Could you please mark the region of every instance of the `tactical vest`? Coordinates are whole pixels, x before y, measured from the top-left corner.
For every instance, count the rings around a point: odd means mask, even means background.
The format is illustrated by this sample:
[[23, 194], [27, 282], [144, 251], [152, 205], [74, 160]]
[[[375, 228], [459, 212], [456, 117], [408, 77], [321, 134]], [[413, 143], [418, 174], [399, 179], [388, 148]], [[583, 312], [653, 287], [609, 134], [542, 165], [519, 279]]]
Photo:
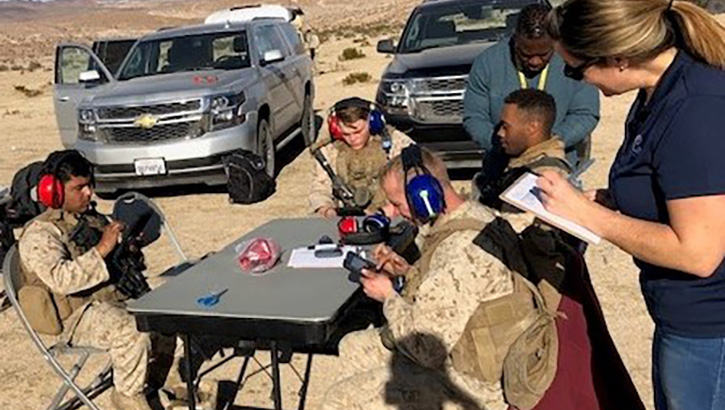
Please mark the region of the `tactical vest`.
[[[451, 363], [456, 371], [490, 384], [504, 382], [504, 393], [508, 402], [521, 410], [532, 409], [549, 387], [555, 376], [558, 350], [558, 341], [554, 319], [557, 315], [555, 311], [561, 298], [560, 293], [543, 281], [537, 287], [516, 270], [525, 270], [525, 266], [515, 270], [515, 263], [524, 264], [523, 255], [516, 255], [512, 276], [514, 288], [511, 294], [488, 301], [481, 302], [468, 321], [463, 333], [450, 353]], [[479, 220], [468, 218], [453, 220], [441, 226], [432, 228], [422, 251], [421, 258], [406, 275], [406, 285], [400, 295], [410, 303], [414, 302], [415, 296], [429, 269], [433, 253], [442, 242], [455, 232], [471, 230], [482, 231], [490, 225]], [[500, 249], [502, 245], [487, 237], [485, 245], [478, 242], [482, 234], [474, 242], [509, 266]], [[385, 327], [381, 332], [383, 343], [389, 347], [394, 346], [391, 333]], [[504, 221], [499, 218], [496, 223]]]
[[[19, 302], [32, 328], [41, 334], [56, 335], [62, 333], [64, 321], [70, 317], [75, 311], [85, 306], [90, 302], [96, 300], [117, 303], [124, 299], [116, 290], [114, 285], [106, 283], [91, 289], [71, 295], [64, 295], [53, 292], [37, 275], [23, 264], [21, 256], [20, 265], [22, 276], [22, 285], [18, 293]], [[71, 259], [75, 259], [87, 252], [91, 248], [81, 248], [70, 240], [70, 235], [78, 220], [73, 216], [60, 210], [48, 209], [32, 221], [50, 222], [61, 231], [63, 243]]]
[[375, 210], [384, 205], [385, 199], [384, 194], [379, 185], [379, 174], [389, 160], [387, 152], [383, 147], [382, 138], [372, 135], [365, 147], [359, 150], [355, 150], [342, 141], [337, 141], [333, 144], [338, 153], [336, 167], [336, 173], [342, 180], [346, 184], [355, 192], [359, 192], [363, 191], [372, 199], [367, 208], [369, 210]]

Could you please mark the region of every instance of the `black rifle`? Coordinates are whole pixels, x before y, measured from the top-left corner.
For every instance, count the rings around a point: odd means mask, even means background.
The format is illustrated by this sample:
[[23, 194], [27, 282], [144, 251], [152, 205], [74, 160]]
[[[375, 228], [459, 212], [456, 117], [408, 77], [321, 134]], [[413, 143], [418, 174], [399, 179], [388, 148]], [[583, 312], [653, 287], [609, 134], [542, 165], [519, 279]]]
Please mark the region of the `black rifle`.
[[[138, 298], [151, 290], [142, 272], [146, 269], [143, 253], [141, 249], [143, 227], [151, 217], [150, 213], [141, 218], [132, 226], [127, 227], [128, 231], [124, 234], [123, 239], [105, 259], [107, 268], [110, 274], [111, 281], [121, 293], [130, 298]], [[88, 211], [80, 215], [79, 222], [70, 234], [70, 240], [83, 249], [87, 250], [99, 243], [103, 234], [103, 228], [109, 223], [107, 218], [95, 210], [95, 204], [92, 203]]]
[[350, 216], [364, 215], [364, 209], [368, 204], [359, 204], [354, 191], [336, 174], [323, 154], [318, 150], [313, 150], [312, 153], [315, 158], [329, 177], [332, 183], [333, 195], [341, 201], [343, 205], [343, 208], [338, 209], [338, 214], [342, 216], [352, 215]]

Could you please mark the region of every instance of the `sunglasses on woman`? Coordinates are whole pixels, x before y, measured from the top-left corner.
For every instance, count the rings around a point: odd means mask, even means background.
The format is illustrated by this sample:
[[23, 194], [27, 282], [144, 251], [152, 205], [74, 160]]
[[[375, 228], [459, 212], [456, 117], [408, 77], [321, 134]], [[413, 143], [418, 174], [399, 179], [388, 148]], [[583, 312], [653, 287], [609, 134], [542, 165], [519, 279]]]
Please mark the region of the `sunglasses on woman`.
[[572, 66], [568, 64], [565, 64], [564, 69], [564, 75], [572, 80], [579, 81], [583, 80], [586, 69], [595, 64], [601, 61], [601, 58], [594, 58], [583, 63], [577, 66]]

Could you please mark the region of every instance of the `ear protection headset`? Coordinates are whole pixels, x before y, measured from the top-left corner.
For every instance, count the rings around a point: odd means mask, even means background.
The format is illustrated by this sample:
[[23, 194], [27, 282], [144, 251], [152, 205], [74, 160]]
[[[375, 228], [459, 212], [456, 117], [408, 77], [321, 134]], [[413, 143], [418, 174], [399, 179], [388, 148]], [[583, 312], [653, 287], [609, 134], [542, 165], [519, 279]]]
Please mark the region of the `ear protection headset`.
[[[417, 145], [413, 144], [403, 149], [401, 153], [405, 180], [405, 193], [409, 208], [413, 218], [421, 222], [426, 223], [434, 219], [442, 213], [445, 209], [445, 202], [443, 189], [440, 183], [428, 170], [425, 166], [422, 157], [421, 148]], [[415, 175], [408, 181], [411, 172]]]
[[[389, 237], [390, 231], [390, 219], [382, 213], [376, 213], [365, 217], [360, 224], [355, 217], [349, 217], [341, 219], [338, 225], [339, 230], [341, 234], [341, 239], [344, 244], [357, 245], [367, 245], [380, 243], [385, 241]], [[353, 229], [348, 225], [354, 224]], [[345, 229], [342, 226], [346, 224]]]
[[329, 111], [327, 121], [329, 133], [334, 140], [343, 140], [342, 131], [340, 127], [340, 121], [337, 116], [337, 112], [345, 108], [354, 107], [365, 109], [369, 111], [368, 122], [369, 130], [372, 135], [379, 135], [384, 132], [386, 124], [384, 115], [373, 102], [356, 97], [352, 97], [337, 102]]
[[[37, 187], [37, 193], [38, 201], [45, 206], [54, 209], [59, 209], [63, 206], [64, 200], [64, 185], [59, 175], [59, 167], [67, 160], [74, 156], [83, 157], [77, 150], [65, 150], [51, 153], [45, 161], [43, 172], [39, 180]], [[93, 178], [90, 180], [93, 182]]]

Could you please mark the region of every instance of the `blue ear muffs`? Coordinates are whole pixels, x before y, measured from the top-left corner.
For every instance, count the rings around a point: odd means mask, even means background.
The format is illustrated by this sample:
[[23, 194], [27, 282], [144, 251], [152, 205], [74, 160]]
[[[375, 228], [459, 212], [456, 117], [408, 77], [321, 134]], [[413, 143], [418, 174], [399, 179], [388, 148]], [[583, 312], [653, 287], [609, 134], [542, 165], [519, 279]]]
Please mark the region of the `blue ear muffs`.
[[430, 174], [422, 174], [416, 176], [407, 183], [406, 188], [406, 193], [411, 211], [416, 218], [423, 222], [428, 222], [441, 214], [444, 209], [444, 197], [442, 188], [438, 180]]
[[363, 231], [372, 233], [373, 232], [387, 232], [389, 230], [391, 221], [388, 217], [380, 213], [377, 213], [366, 216], [362, 221]]
[[381, 135], [385, 129], [386, 124], [385, 120], [384, 115], [381, 111], [375, 108], [370, 111], [368, 119], [370, 133], [373, 135]]
[[416, 175], [405, 184], [405, 192], [407, 201], [413, 218], [421, 222], [426, 223], [434, 219], [444, 212], [445, 208], [445, 200], [442, 186], [438, 180], [428, 171], [423, 162], [420, 147], [414, 144], [404, 149], [401, 154], [402, 158], [405, 178], [407, 179], [411, 172]]

